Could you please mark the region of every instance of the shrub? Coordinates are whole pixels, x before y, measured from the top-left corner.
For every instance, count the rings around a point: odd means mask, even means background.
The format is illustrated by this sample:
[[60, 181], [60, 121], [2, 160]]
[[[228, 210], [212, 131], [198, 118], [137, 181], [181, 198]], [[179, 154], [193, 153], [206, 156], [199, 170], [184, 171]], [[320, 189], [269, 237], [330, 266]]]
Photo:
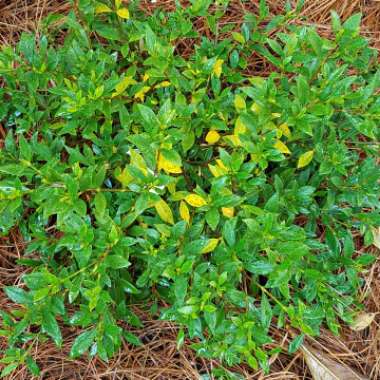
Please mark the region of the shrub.
[[[28, 269], [22, 279], [25, 286], [7, 286], [4, 293], [18, 306], [9, 312], [2, 311], [2, 330], [9, 347], [3, 358], [3, 376], [25, 362], [35, 375], [39, 370], [30, 353], [33, 345], [48, 336], [60, 347], [63, 341], [58, 323], [82, 328], [71, 349], [72, 358], [87, 352], [107, 361], [120, 347], [122, 339], [140, 344], [127, 327], [142, 324], [128, 306], [136, 302], [157, 305], [162, 318], [172, 320], [183, 327], [178, 336], [179, 347], [187, 336], [194, 340], [193, 348], [203, 357], [217, 358], [229, 366], [242, 362], [268, 370], [268, 357], [279, 350], [269, 331], [271, 325], [298, 333], [288, 349], [295, 352], [305, 335], [316, 336], [324, 323], [337, 335], [341, 321], [349, 323], [358, 307], [357, 294], [362, 283], [360, 274], [374, 257], [356, 251], [354, 236], [364, 237], [365, 246], [372, 244], [372, 228], [380, 225], [378, 148], [380, 108], [379, 88], [380, 74], [376, 53], [359, 34], [360, 15], [355, 15], [342, 24], [334, 13], [331, 40], [320, 36], [313, 27], [298, 26], [292, 22], [298, 12], [290, 10], [268, 22], [268, 11], [262, 1], [259, 15], [247, 14], [240, 30], [223, 39], [217, 37], [230, 32], [234, 25], [218, 26], [224, 7], [209, 8], [211, 1], [194, 1], [192, 6], [146, 16], [132, 3], [127, 10], [119, 1], [99, 3], [80, 1], [77, 15], [69, 14], [62, 29], [67, 33], [62, 45], [56, 42], [47, 22], [42, 36], [23, 34], [16, 48], [3, 47], [0, 54], [0, 72], [2, 79], [0, 115], [6, 134], [0, 154], [0, 229], [5, 237], [13, 227], [19, 230], [27, 246], [18, 264]], [[177, 41], [197, 39], [193, 52], [185, 58], [174, 48]], [[207, 19], [211, 37], [199, 36], [192, 25], [195, 16]], [[262, 61], [272, 71], [266, 76], [252, 76]]]

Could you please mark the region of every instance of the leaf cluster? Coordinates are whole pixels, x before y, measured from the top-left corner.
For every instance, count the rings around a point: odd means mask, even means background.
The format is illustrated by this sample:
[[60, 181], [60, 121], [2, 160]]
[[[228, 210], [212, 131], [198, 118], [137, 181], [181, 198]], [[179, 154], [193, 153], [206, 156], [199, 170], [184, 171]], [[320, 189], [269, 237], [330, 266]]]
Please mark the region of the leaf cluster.
[[[243, 362], [268, 370], [268, 358], [279, 350], [270, 333], [271, 325], [299, 332], [288, 349], [295, 352], [305, 335], [317, 336], [323, 323], [338, 335], [340, 322], [350, 322], [358, 306], [357, 299], [363, 269], [375, 259], [371, 255], [355, 251], [358, 235], [366, 247], [372, 243], [372, 229], [379, 226], [379, 159], [380, 73], [376, 53], [359, 33], [360, 15], [355, 15], [342, 24], [335, 13], [332, 18], [334, 35], [329, 39], [320, 36], [313, 27], [291, 24], [298, 10], [287, 9], [287, 13], [269, 20], [264, 0], [260, 2], [260, 15], [247, 14], [240, 30], [219, 23], [229, 2], [223, 0], [210, 9], [211, 1], [193, 0], [188, 8], [179, 6], [172, 12], [156, 11], [150, 17], [140, 12], [134, 1], [126, 8], [121, 2], [80, 0], [77, 11], [64, 18], [65, 41], [61, 44], [54, 42], [56, 31], [46, 19], [42, 37], [24, 34], [15, 49], [3, 46], [0, 52], [0, 120], [7, 133], [0, 154], [0, 231], [4, 236], [17, 227], [26, 242], [26, 250], [18, 264], [29, 268], [21, 286], [5, 287], [6, 296], [21, 307], [1, 313], [2, 333], [10, 345], [2, 360], [5, 375], [26, 362], [35, 375], [39, 370], [24, 344], [33, 345], [49, 336], [59, 347], [63, 341], [58, 322], [82, 329], [71, 349], [72, 358], [88, 352], [106, 361], [119, 349], [124, 338], [133, 345], [141, 342], [127, 328], [142, 323], [128, 306], [136, 302], [155, 305], [162, 318], [172, 320], [182, 326], [178, 338], [179, 347], [187, 336], [194, 340], [193, 348], [203, 357], [219, 359], [228, 366]], [[268, 76], [253, 76], [248, 69], [253, 55], [260, 58], [273, 68]], [[178, 39], [198, 39], [192, 54], [184, 59], [175, 48]], [[211, 37], [199, 36], [192, 23], [196, 17], [205, 17]], [[216, 371], [223, 377], [231, 372]]]

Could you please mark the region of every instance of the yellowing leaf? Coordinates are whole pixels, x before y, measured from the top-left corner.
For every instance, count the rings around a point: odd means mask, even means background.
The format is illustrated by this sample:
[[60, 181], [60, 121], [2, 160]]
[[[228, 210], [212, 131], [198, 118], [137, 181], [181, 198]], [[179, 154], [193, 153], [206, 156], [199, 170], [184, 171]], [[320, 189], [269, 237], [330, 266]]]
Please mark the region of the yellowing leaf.
[[121, 170], [120, 172], [120, 168], [117, 172], [115, 169], [115, 176], [116, 178], [123, 186], [124, 187], [128, 186], [133, 180], [134, 179], [129, 173], [125, 167], [122, 172]]
[[180, 203], [179, 210], [180, 215], [182, 219], [186, 221], [188, 223], [190, 223], [190, 215], [189, 210], [185, 202], [181, 201]]
[[167, 87], [171, 85], [171, 82], [169, 81], [164, 81], [160, 83], [155, 86], [156, 89]]
[[213, 67], [213, 72], [218, 79], [221, 75], [222, 71], [222, 66], [224, 62], [224, 60], [222, 59], [217, 59]]
[[212, 145], [219, 141], [220, 137], [220, 135], [217, 131], [213, 130], [212, 130], [208, 132], [205, 138], [206, 142], [211, 145]]
[[182, 170], [180, 166], [175, 163], [170, 161], [167, 159], [161, 154], [159, 154], [158, 161], [158, 170], [164, 169], [163, 170], [167, 173], [178, 174], [182, 173]]
[[145, 73], [143, 77], [143, 81], [146, 82], [150, 77], [150, 75], [146, 73]]
[[176, 182], [172, 182], [168, 184], [167, 183], [167, 188], [170, 193], [173, 194], [176, 192]]
[[137, 92], [134, 96], [135, 99], [138, 99], [142, 101], [143, 102], [145, 98], [145, 94], [150, 90], [150, 88], [149, 86], [145, 86]]
[[235, 146], [241, 146], [241, 141], [238, 136], [234, 135], [227, 135], [223, 137], [226, 139]]
[[228, 168], [226, 167], [221, 159], [216, 159], [217, 164], [219, 167], [227, 172], [228, 172]]
[[288, 138], [292, 137], [291, 136], [291, 132], [287, 123], [285, 122], [286, 123], [282, 123], [278, 128], [283, 134], [285, 136]]
[[258, 104], [254, 102], [251, 107], [251, 109], [250, 107], [251, 111], [257, 114], [260, 112], [261, 108]]
[[275, 144], [274, 145], [275, 148], [282, 153], [286, 154], [290, 154], [291, 152], [288, 148], [281, 140], [277, 140]]
[[107, 6], [108, 5], [102, 4], [98, 4], [95, 8], [95, 13], [98, 14], [104, 13], [108, 13], [112, 12], [112, 9]]
[[222, 207], [221, 210], [222, 210], [222, 214], [226, 217], [228, 218], [232, 218], [234, 215], [234, 208], [232, 207]]
[[117, 13], [118, 16], [124, 19], [128, 19], [130, 18], [130, 14], [128, 9], [126, 8], [119, 8], [116, 13]]
[[304, 153], [299, 157], [298, 161], [297, 168], [301, 168], [307, 166], [312, 160], [314, 155], [314, 151], [312, 150]]
[[247, 127], [246, 126], [242, 120], [241, 117], [238, 117], [235, 123], [234, 134], [236, 135], [243, 134], [247, 131]]
[[226, 171], [219, 167], [214, 165], [209, 164], [208, 166], [210, 170], [214, 177], [218, 177], [222, 176], [226, 174]]
[[259, 163], [260, 161], [261, 155], [257, 153], [254, 153], [250, 154], [251, 161], [254, 162]]
[[236, 96], [235, 94], [234, 103], [235, 107], [238, 111], [245, 110], [246, 108], [246, 103], [244, 99], [241, 95], [237, 94]]
[[240, 33], [236, 32], [232, 32], [232, 37], [238, 42], [242, 44], [246, 43], [245, 42], [245, 39], [243, 35]]
[[128, 76], [124, 78], [115, 86], [115, 91], [113, 92], [112, 97], [118, 96], [126, 90], [128, 86], [133, 85], [137, 83], [131, 76]]
[[373, 321], [376, 315], [376, 313], [364, 313], [364, 312], [358, 314], [351, 325], [350, 326], [351, 329], [355, 331], [359, 331], [363, 330], [369, 326]]
[[185, 199], [188, 204], [194, 207], [201, 207], [206, 205], [207, 203], [202, 197], [196, 194], [191, 194], [187, 196], [186, 195]]
[[281, 113], [272, 113], [271, 116], [272, 114], [272, 118], [277, 118], [281, 117]]
[[213, 251], [217, 246], [219, 242], [219, 239], [213, 238], [211, 239], [209, 239], [206, 245], [202, 250], [201, 253], [208, 253]]
[[148, 174], [147, 167], [146, 163], [143, 157], [133, 149], [130, 149], [129, 152], [131, 159], [131, 165], [136, 167], [138, 168], [146, 175]]
[[170, 224], [174, 224], [174, 220], [172, 212], [168, 204], [162, 199], [159, 200], [159, 201], [154, 204], [154, 206], [158, 214], [162, 220]]

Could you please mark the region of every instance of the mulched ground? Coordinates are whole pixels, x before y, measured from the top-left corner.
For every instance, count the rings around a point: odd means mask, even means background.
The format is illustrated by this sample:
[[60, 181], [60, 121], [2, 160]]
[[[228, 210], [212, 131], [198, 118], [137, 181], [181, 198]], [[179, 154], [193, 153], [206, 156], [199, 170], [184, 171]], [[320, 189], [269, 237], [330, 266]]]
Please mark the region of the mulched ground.
[[[71, 361], [67, 357], [71, 344], [78, 332], [74, 329], [63, 328], [65, 345], [60, 351], [50, 342], [41, 343], [33, 355], [43, 370], [40, 378], [46, 380], [108, 379], [155, 380], [198, 380], [220, 365], [217, 361], [207, 361], [197, 358], [187, 344], [180, 350], [176, 349], [177, 329], [175, 325], [152, 318], [137, 304], [134, 309], [144, 322], [144, 328], [134, 331], [145, 344], [139, 348], [126, 344], [117, 357], [108, 363], [95, 359], [90, 361], [86, 358]], [[380, 259], [364, 274], [365, 282], [362, 293], [366, 311], [376, 313], [375, 321], [365, 330], [358, 332], [345, 328], [339, 338], [333, 336], [327, 330], [322, 332], [321, 337], [308, 343], [321, 353], [349, 366], [370, 379], [380, 379]], [[24, 31], [40, 31], [42, 18], [51, 12], [65, 14], [71, 9], [70, 0], [0, 0], [0, 44], [13, 44]], [[344, 19], [359, 11], [363, 13], [363, 32], [371, 41], [372, 45], [380, 49], [380, 0], [306, 0], [300, 23], [313, 24], [324, 34], [330, 34], [329, 18], [331, 9], [337, 11]], [[14, 263], [22, 255], [24, 246], [21, 238], [17, 231], [13, 231], [8, 238], [0, 238], [0, 308], [6, 309], [9, 305], [1, 290], [5, 285], [18, 284], [23, 273], [23, 268]], [[235, 369], [246, 379], [271, 380], [304, 379], [312, 379], [301, 352], [293, 356], [282, 354], [273, 361], [270, 375], [265, 375], [260, 371], [254, 372], [244, 365]], [[256, 13], [258, 8], [258, 0], [244, 1], [233, 0], [223, 22], [236, 23], [237, 27], [242, 21], [242, 16], [246, 10]], [[174, 0], [159, 0], [155, 3], [143, 0], [140, 7], [148, 13], [158, 6], [169, 9], [174, 7]], [[285, 0], [268, 0], [272, 14], [282, 12]], [[22, 368], [17, 372], [6, 380], [17, 380], [32, 379], [26, 370]], [[256, 75], [265, 75], [268, 68], [256, 61], [250, 64]], [[286, 332], [273, 329], [273, 335], [285, 345], [288, 339]], [[183, 55], [189, 54], [192, 48], [191, 44], [182, 42], [177, 47]], [[195, 23], [200, 32], [207, 34], [207, 30], [204, 22], [201, 18]], [[0, 353], [5, 347], [5, 342], [0, 339]], [[0, 127], [0, 148], [3, 135]], [[363, 249], [358, 245], [357, 250]]]

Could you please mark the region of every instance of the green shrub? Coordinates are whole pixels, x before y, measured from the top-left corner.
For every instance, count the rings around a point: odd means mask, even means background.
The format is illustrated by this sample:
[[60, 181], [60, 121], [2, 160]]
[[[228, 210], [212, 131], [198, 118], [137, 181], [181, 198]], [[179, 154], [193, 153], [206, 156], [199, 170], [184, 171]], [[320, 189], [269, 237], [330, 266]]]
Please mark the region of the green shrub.
[[[56, 31], [46, 21], [44, 36], [23, 35], [16, 48], [3, 47], [0, 53], [1, 96], [0, 119], [7, 133], [0, 154], [0, 228], [4, 236], [17, 227], [27, 244], [19, 264], [29, 269], [22, 279], [25, 287], [7, 286], [4, 293], [18, 306], [8, 313], [2, 311], [2, 333], [9, 345], [2, 359], [4, 376], [25, 362], [33, 373], [39, 373], [30, 349], [48, 335], [59, 347], [63, 344], [59, 324], [82, 328], [72, 347], [71, 356], [76, 357], [88, 351], [106, 361], [120, 348], [122, 339], [138, 345], [140, 341], [125, 327], [142, 325], [128, 306], [136, 302], [157, 305], [161, 316], [182, 325], [177, 341], [180, 347], [186, 335], [194, 340], [193, 348], [203, 357], [219, 359], [228, 366], [246, 361], [251, 367], [268, 369], [268, 358], [275, 352], [269, 326], [285, 327], [299, 333], [288, 349], [295, 352], [305, 335], [316, 336], [324, 323], [337, 335], [341, 321], [349, 323], [360, 306], [357, 300], [363, 268], [373, 261], [373, 256], [357, 252], [353, 235], [364, 237], [364, 246], [372, 244], [372, 228], [380, 225], [378, 148], [380, 109], [380, 74], [376, 53], [359, 34], [360, 14], [343, 23], [333, 14], [333, 38], [322, 38], [313, 27], [296, 26], [291, 20], [298, 14], [290, 10], [268, 22], [268, 10], [261, 1], [260, 15], [247, 14], [240, 31], [233, 31], [230, 38], [218, 39], [235, 25], [218, 26], [227, 2], [212, 10], [209, 1], [194, 1], [192, 6], [167, 13], [158, 10], [151, 16], [143, 15], [133, 2], [127, 11], [120, 3], [80, 1], [77, 16], [70, 14], [61, 28], [67, 33], [63, 45], [53, 41]], [[174, 48], [177, 40], [197, 41], [193, 53], [186, 59]], [[210, 38], [196, 34], [192, 21], [204, 15], [210, 29]], [[273, 71], [266, 77], [251, 76], [261, 62]]]

